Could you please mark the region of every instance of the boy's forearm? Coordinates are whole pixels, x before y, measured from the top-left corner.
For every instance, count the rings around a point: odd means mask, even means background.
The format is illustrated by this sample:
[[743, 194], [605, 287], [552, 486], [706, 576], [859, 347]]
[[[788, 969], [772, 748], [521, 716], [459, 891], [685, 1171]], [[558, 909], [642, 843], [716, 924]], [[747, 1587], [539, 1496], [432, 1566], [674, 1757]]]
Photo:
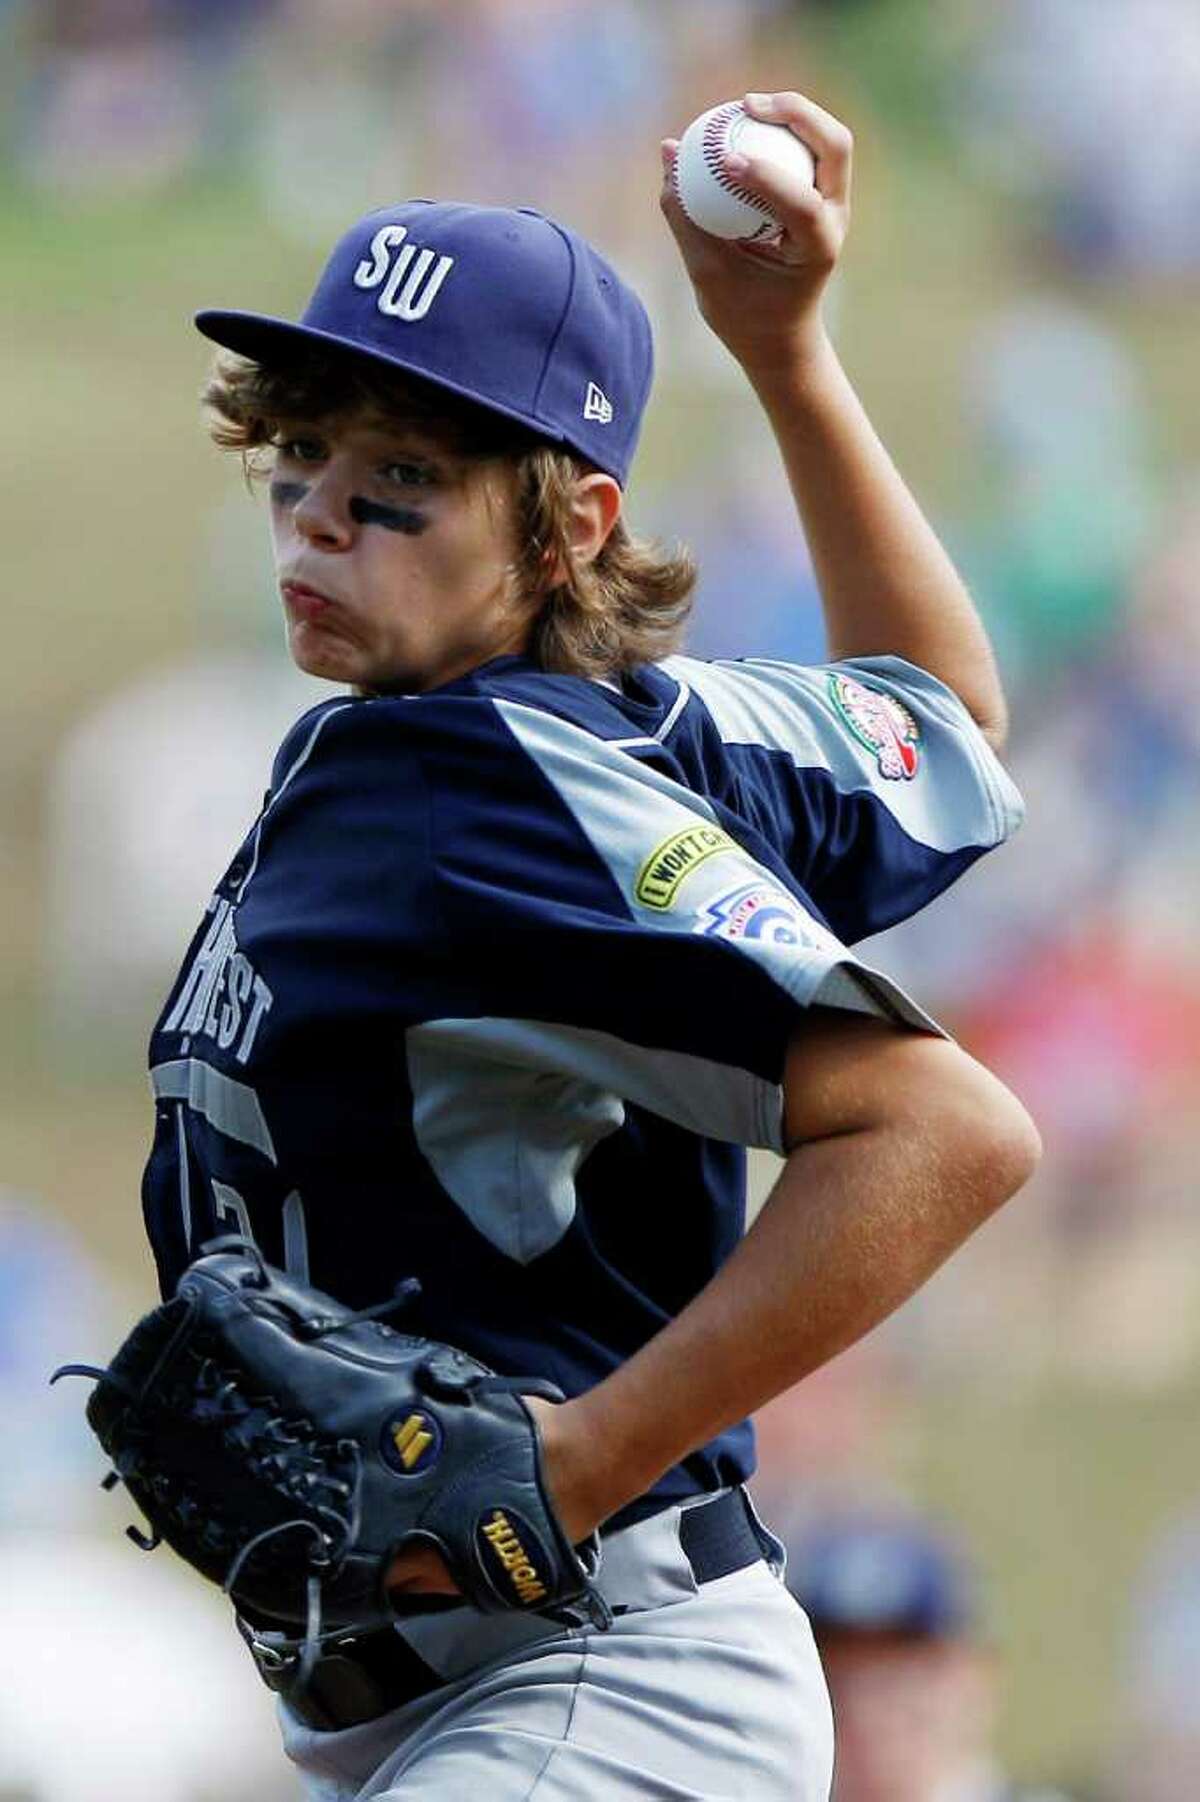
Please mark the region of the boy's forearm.
[[777, 438], [813, 560], [824, 606], [830, 657], [897, 654], [933, 673], [956, 693], [994, 746], [1003, 741], [1008, 715], [990, 641], [963, 582], [877, 436], [828, 339], [823, 334], [762, 365], [744, 365]]
[[[863, 1124], [804, 1143], [793, 1151], [755, 1224], [711, 1282], [676, 1318], [605, 1382], [570, 1403], [592, 1497], [580, 1513], [592, 1525], [650, 1487], [666, 1469], [858, 1340], [911, 1295], [999, 1204], [1026, 1180], [1035, 1157], [1033, 1128], [1014, 1097], [976, 1067], [978, 1073], [940, 1102], [936, 1092], [908, 1106], [903, 1101], [876, 1112], [869, 1087], [864, 1093]], [[890, 1060], [897, 1089], [907, 1085], [914, 1067], [924, 1073], [963, 1064], [962, 1054], [945, 1042], [928, 1042], [914, 1066], [902, 1042]]]
[[594, 1508], [603, 1518], [651, 1487], [670, 1466], [800, 1380], [868, 1331], [929, 1273], [923, 1260], [906, 1282], [900, 1274], [908, 1259], [888, 1253], [885, 1288], [877, 1283], [877, 1258], [862, 1259], [872, 1240], [892, 1239], [874, 1214], [863, 1215], [855, 1186], [861, 1182], [864, 1164], [891, 1160], [885, 1134], [863, 1133], [832, 1139], [793, 1154], [749, 1234], [701, 1295], [619, 1371], [571, 1405], [590, 1417], [589, 1441], [605, 1445], [610, 1454], [597, 1472], [603, 1486]]

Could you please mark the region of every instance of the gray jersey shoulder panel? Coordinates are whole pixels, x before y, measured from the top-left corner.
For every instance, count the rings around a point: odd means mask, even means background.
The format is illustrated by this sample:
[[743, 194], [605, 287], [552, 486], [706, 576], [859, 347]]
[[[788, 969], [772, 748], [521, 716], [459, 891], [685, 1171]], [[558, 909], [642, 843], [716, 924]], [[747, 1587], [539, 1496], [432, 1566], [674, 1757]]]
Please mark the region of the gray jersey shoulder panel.
[[568, 1230], [576, 1209], [575, 1176], [594, 1146], [624, 1124], [625, 1106], [611, 1089], [572, 1068], [570, 1057], [553, 1050], [553, 1030], [518, 1021], [466, 1019], [428, 1022], [408, 1029], [406, 1044], [416, 1143], [445, 1190], [480, 1233], [506, 1256], [525, 1264], [549, 1250]]
[[[1015, 830], [1024, 814], [1020, 794], [959, 699], [935, 677], [898, 657], [881, 656], [848, 659], [833, 665], [808, 667], [766, 660], [707, 663], [684, 657], [669, 658], [662, 666], [679, 681], [686, 682], [706, 708], [725, 744], [785, 753], [797, 768], [824, 771], [844, 794], [868, 793], [889, 811], [909, 837], [942, 852], [1000, 842]], [[827, 693], [831, 675], [848, 676], [897, 699], [917, 720], [922, 766], [913, 780], [895, 780], [882, 776], [877, 754], [845, 727]]]
[[441, 1184], [474, 1225], [498, 1250], [524, 1264], [548, 1250], [568, 1231], [576, 1209], [575, 1179], [594, 1146], [623, 1124], [628, 1100], [700, 1135], [783, 1151], [781, 1089], [748, 1072], [679, 1052], [635, 1046], [607, 1033], [554, 1023], [500, 1018], [432, 1020], [409, 1029], [406, 1038], [415, 1138]]
[[[663, 935], [693, 934], [716, 938], [759, 965], [801, 1007], [820, 1001], [833, 1005], [851, 1004], [830, 997], [853, 991], [856, 1009], [867, 996], [869, 1012], [938, 1034], [942, 1029], [887, 977], [861, 964], [810, 909], [719, 825], [712, 805], [672, 778], [636, 760], [582, 728], [522, 704], [499, 700], [496, 705], [518, 742], [551, 782], [618, 888], [635, 923]], [[647, 872], [662, 849], [699, 831], [716, 845], [657, 896], [648, 900]], [[738, 932], [736, 925], [752, 907], [758, 931]], [[830, 979], [839, 971], [852, 973], [851, 986]]]

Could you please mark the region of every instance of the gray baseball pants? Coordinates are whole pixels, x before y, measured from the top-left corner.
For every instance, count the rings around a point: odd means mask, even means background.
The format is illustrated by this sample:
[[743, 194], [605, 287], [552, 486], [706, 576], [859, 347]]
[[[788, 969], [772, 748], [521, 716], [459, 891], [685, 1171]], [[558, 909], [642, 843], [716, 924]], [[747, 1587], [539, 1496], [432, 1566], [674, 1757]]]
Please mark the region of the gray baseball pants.
[[304, 1726], [281, 1704], [284, 1747], [300, 1773], [310, 1802], [648, 1802], [828, 1802], [832, 1768], [832, 1720], [825, 1683], [806, 1617], [781, 1583], [782, 1551], [766, 1533], [767, 1558], [699, 1585], [680, 1543], [677, 1507], [606, 1538], [598, 1585], [618, 1614], [610, 1630], [565, 1629], [528, 1617], [484, 1617], [467, 1608], [407, 1620], [402, 1631], [421, 1656], [447, 1677], [445, 1685], [363, 1725], [326, 1733]]

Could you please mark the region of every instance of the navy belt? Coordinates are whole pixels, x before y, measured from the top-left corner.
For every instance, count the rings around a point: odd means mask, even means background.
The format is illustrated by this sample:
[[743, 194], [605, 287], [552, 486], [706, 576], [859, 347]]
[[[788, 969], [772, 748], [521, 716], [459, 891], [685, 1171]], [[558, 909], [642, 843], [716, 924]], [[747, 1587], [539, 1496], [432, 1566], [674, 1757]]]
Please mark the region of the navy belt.
[[[361, 1725], [443, 1686], [448, 1681], [419, 1656], [397, 1631], [386, 1628], [361, 1637], [343, 1639], [316, 1660], [304, 1692], [287, 1694], [289, 1709], [309, 1728], [328, 1731]], [[763, 1556], [763, 1548], [751, 1519], [743, 1490], [736, 1488], [681, 1510], [678, 1539], [698, 1585], [750, 1566]], [[275, 1692], [288, 1692], [295, 1678], [298, 1655], [285, 1656], [258, 1639], [246, 1622], [238, 1622], [264, 1683]]]

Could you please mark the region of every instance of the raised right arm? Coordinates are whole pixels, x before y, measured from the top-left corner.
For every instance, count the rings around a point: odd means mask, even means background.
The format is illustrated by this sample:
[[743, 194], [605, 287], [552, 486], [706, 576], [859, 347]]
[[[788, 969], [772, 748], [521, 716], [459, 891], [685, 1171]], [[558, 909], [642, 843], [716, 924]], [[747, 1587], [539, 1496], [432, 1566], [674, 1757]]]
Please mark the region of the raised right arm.
[[849, 220], [852, 142], [847, 128], [806, 97], [787, 92], [753, 98], [756, 116], [798, 134], [816, 156], [817, 186], [811, 189], [752, 161], [736, 178], [767, 199], [786, 228], [778, 246], [749, 246], [721, 241], [694, 227], [678, 205], [669, 176], [675, 141], [664, 143], [663, 209], [679, 246], [703, 316], [745, 371], [775, 434], [817, 575], [831, 659], [892, 653], [937, 676], [959, 696], [991, 746], [998, 750], [1006, 737], [1007, 707], [988, 636], [964, 584], [874, 429], [830, 342], [823, 319], [823, 297], [842, 248]]

